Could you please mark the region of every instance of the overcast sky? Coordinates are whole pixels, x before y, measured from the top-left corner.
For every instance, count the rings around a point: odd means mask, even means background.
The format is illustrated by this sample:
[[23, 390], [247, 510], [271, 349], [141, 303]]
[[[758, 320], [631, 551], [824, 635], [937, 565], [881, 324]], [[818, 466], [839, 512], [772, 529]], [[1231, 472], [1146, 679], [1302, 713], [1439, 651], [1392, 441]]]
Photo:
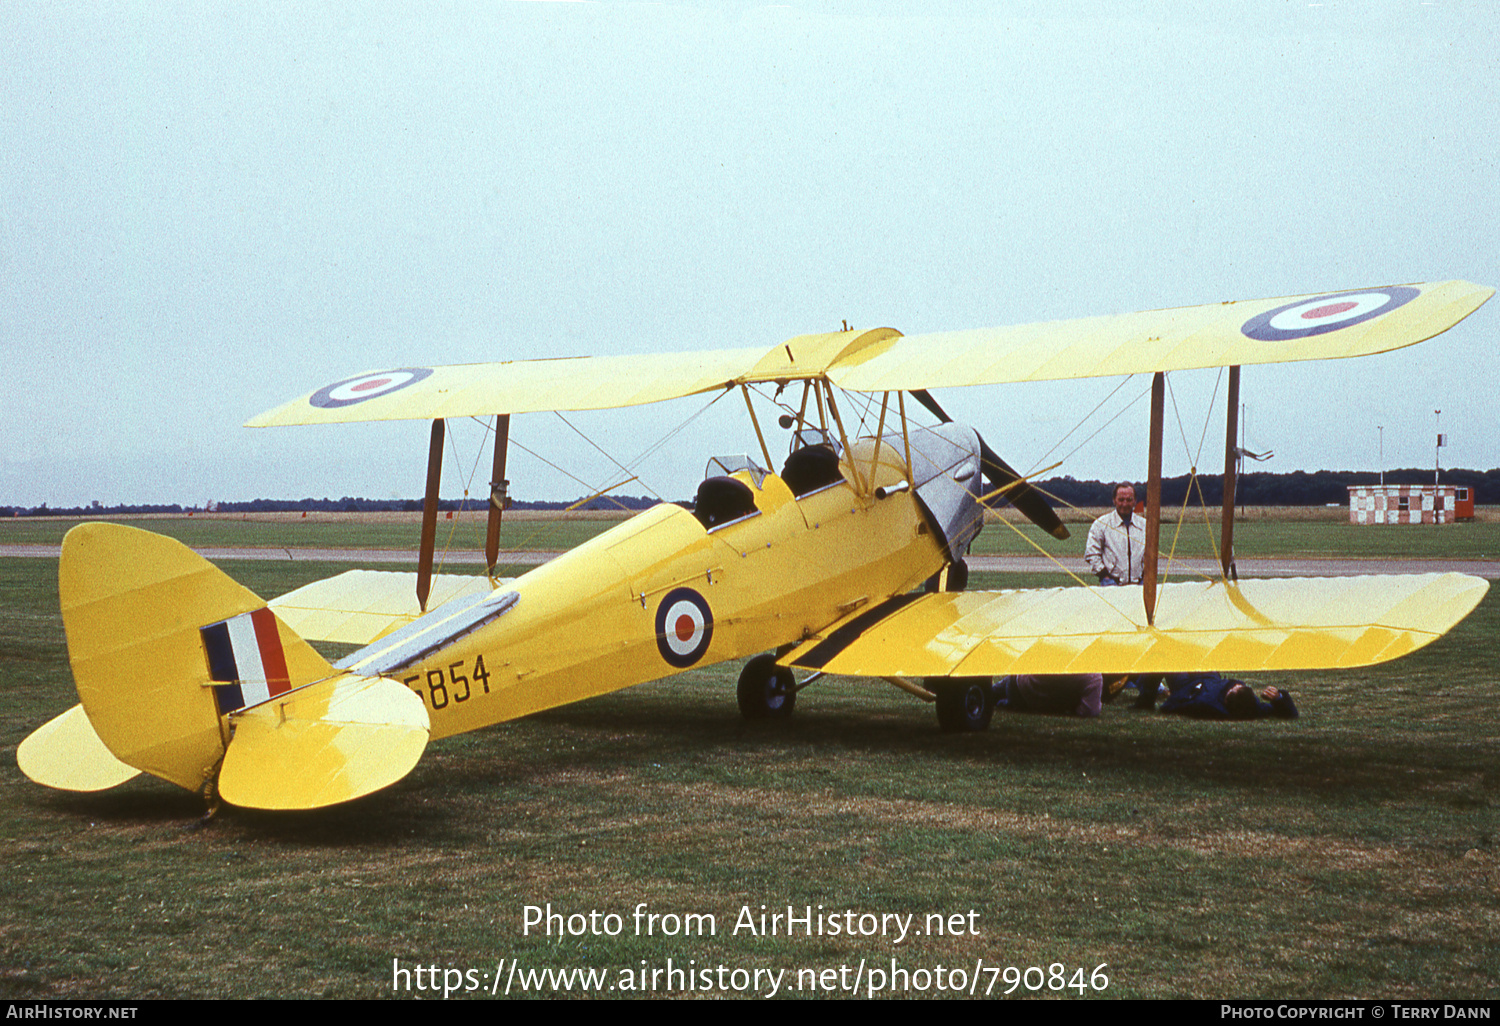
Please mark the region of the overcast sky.
[[[421, 494], [428, 427], [423, 423], [250, 430], [243, 421], [284, 401], [365, 369], [540, 357], [773, 345], [797, 333], [886, 325], [912, 333], [1454, 278], [1500, 285], [1500, 17], [1491, 3], [1403, 0], [1141, 4], [1039, 4], [175, 3], [0, 4], [0, 349], [8, 385], [0, 406], [0, 506]], [[1492, 302], [1449, 333], [1405, 352], [1343, 362], [1247, 368], [1248, 445], [1277, 453], [1265, 470], [1377, 469], [1380, 424], [1387, 466], [1432, 466], [1436, 408], [1451, 439], [1445, 466], [1500, 467], [1498, 304]], [[1021, 470], [1030, 469], [1120, 381], [949, 390], [938, 397]], [[720, 403], [672, 441], [625, 492], [688, 495], [709, 454], [756, 449], [739, 399]], [[1107, 479], [1144, 476], [1147, 408], [1142, 400], [1052, 473]], [[625, 464], [704, 405], [691, 401], [569, 418]], [[517, 417], [512, 437], [598, 488], [623, 476], [551, 414]], [[1169, 415], [1166, 473], [1184, 473], [1203, 433], [1216, 371], [1172, 376], [1182, 427]], [[585, 488], [518, 450], [509, 470], [518, 498], [573, 498]], [[459, 425], [443, 493], [488, 478], [478, 427]], [[1056, 460], [1149, 386], [1135, 379], [1045, 462]], [[1204, 469], [1222, 466], [1222, 393], [1207, 429]]]

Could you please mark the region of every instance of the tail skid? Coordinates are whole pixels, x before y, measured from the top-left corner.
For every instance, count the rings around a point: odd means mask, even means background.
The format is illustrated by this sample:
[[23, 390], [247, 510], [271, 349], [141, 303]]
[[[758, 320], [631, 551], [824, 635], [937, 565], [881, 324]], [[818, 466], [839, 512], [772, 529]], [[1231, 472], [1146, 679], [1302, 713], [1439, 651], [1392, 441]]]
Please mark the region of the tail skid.
[[36, 782], [72, 790], [98, 790], [119, 783], [143, 771], [197, 792], [218, 773], [221, 795], [231, 803], [262, 808], [309, 808], [349, 800], [399, 780], [414, 766], [428, 738], [428, 721], [421, 700], [399, 682], [340, 673], [270, 611], [266, 603], [176, 540], [120, 525], [94, 523], [77, 526], [65, 537], [59, 571], [59, 592], [70, 660], [82, 705], [37, 729], [18, 750], [18, 764]]

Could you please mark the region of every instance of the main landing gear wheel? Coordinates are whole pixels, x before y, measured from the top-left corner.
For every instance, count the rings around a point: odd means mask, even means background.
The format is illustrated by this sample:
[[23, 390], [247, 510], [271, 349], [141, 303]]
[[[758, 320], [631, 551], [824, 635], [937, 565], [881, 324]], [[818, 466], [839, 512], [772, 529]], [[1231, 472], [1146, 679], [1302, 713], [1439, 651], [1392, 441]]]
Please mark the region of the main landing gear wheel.
[[990, 678], [937, 678], [925, 680], [925, 686], [936, 694], [936, 709], [940, 730], [946, 733], [977, 732], [988, 729], [994, 710]]
[[747, 719], [786, 719], [792, 714], [797, 694], [795, 678], [791, 670], [776, 665], [776, 655], [764, 654], [753, 658], [745, 665], [739, 678], [737, 696], [740, 712]]

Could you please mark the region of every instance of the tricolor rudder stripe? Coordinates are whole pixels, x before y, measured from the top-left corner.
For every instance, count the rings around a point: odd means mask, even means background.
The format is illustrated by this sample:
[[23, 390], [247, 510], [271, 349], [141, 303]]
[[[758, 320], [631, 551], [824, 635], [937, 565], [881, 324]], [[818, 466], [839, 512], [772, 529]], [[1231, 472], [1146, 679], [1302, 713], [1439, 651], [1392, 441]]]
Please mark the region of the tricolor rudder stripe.
[[225, 682], [215, 687], [220, 714], [255, 705], [291, 690], [291, 683], [275, 616], [269, 608], [263, 608], [200, 628], [212, 682]]

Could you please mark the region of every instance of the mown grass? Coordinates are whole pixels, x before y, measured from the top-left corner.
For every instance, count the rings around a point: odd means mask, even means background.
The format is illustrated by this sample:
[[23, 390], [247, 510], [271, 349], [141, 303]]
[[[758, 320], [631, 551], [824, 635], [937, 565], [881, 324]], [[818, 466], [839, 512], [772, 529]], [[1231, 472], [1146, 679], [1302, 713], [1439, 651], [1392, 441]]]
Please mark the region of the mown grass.
[[[1399, 663], [1351, 673], [1266, 677], [1293, 690], [1304, 715], [1298, 721], [1231, 724], [1180, 721], [1110, 705], [1096, 722], [1000, 715], [985, 735], [942, 736], [929, 708], [879, 682], [829, 681], [803, 692], [793, 721], [779, 726], [744, 723], [734, 709], [735, 666], [709, 668], [433, 745], [415, 771], [395, 787], [341, 807], [289, 816], [226, 808], [203, 826], [197, 797], [150, 778], [95, 796], [55, 793], [26, 782], [14, 765], [14, 746], [36, 725], [74, 702], [49, 560], [0, 560], [0, 910], [0, 993], [8, 997], [377, 997], [391, 994], [392, 961], [491, 972], [501, 957], [533, 967], [683, 965], [795, 970], [898, 962], [905, 967], [1107, 964], [1108, 997], [1500, 997], [1500, 757], [1493, 685], [1500, 607], [1493, 594], [1449, 637]], [[915, 937], [898, 948], [880, 939], [732, 935], [741, 906], [928, 914], [978, 911], [979, 936]], [[613, 911], [627, 918], [621, 937], [522, 937], [522, 906], [548, 903], [561, 912]], [[643, 901], [653, 911], [717, 915], [717, 937], [635, 937], [628, 913]], [[239, 562], [224, 569], [266, 595], [340, 569], [312, 563]], [[976, 574], [975, 586], [1016, 586], [1052, 578]]]

